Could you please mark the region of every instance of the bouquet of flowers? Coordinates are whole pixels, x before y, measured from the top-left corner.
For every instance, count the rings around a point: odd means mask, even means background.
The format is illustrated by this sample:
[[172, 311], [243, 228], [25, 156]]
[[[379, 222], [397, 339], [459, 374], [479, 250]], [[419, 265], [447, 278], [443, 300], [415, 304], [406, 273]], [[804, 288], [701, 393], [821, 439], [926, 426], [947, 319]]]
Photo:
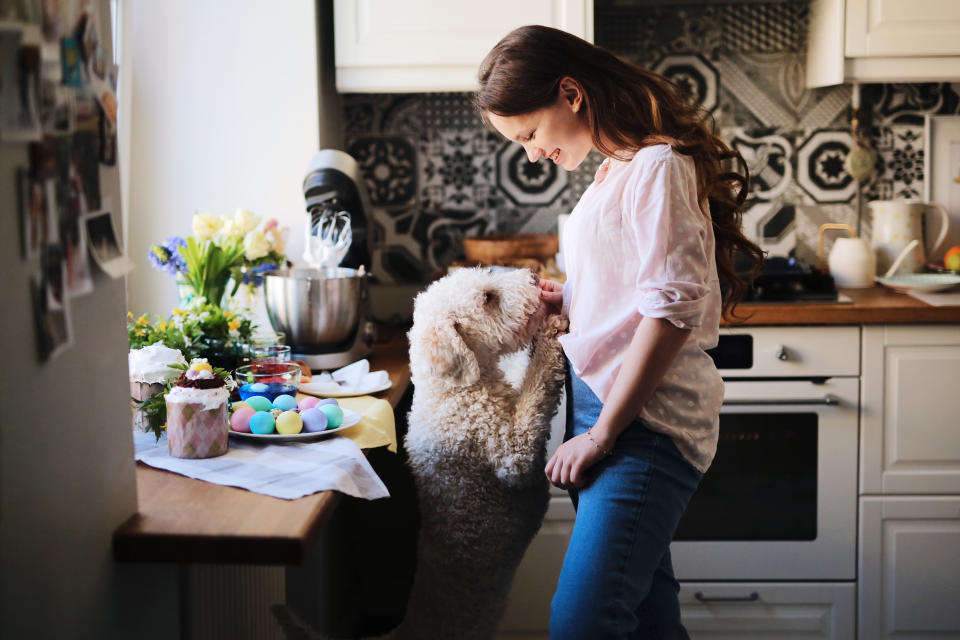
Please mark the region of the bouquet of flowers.
[[191, 300], [184, 309], [174, 308], [170, 317], [151, 320], [150, 313], [136, 317], [128, 311], [128, 340], [130, 349], [137, 349], [159, 342], [170, 348], [179, 350], [187, 360], [199, 357], [208, 357], [211, 344], [243, 343], [250, 341], [254, 328], [249, 310], [230, 310], [208, 302], [204, 298], [196, 297]]
[[185, 238], [173, 236], [150, 248], [148, 256], [154, 267], [177, 277], [179, 282], [191, 290], [191, 297], [203, 297], [208, 304], [221, 304], [231, 278], [234, 284], [228, 296], [233, 298], [242, 284], [254, 288], [262, 284], [263, 274], [276, 270], [285, 263], [284, 249], [289, 229], [280, 227], [276, 219], [270, 219], [259, 230], [260, 217], [248, 211], [238, 208], [233, 218], [205, 213], [195, 213], [192, 224], [193, 236]]

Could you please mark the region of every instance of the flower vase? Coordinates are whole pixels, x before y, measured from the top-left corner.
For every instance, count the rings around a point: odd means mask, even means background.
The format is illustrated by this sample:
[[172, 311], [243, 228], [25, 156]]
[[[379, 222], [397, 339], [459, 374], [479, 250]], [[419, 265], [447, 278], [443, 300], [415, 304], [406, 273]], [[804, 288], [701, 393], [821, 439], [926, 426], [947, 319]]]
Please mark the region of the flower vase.
[[249, 356], [249, 349], [247, 344], [238, 341], [203, 338], [200, 344], [199, 357], [205, 358], [214, 367], [218, 367], [230, 371], [245, 363]]

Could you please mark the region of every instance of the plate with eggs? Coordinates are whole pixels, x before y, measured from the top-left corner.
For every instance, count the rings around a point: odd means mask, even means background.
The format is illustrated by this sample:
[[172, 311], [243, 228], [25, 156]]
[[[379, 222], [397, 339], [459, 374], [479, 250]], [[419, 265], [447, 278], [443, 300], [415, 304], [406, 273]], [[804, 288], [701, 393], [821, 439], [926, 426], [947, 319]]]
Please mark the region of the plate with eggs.
[[360, 422], [361, 414], [342, 407], [333, 399], [305, 398], [299, 402], [290, 395], [280, 395], [273, 399], [262, 396], [252, 396], [231, 405], [230, 435], [239, 438], [263, 441], [284, 442], [300, 442], [316, 440], [352, 427]]

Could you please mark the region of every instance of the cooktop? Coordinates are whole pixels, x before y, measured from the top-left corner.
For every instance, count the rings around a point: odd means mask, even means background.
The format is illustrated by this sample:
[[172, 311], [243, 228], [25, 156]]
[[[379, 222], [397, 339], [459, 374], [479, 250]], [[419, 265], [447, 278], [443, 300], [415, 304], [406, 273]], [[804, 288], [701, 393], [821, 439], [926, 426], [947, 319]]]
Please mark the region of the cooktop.
[[833, 278], [827, 273], [791, 257], [768, 257], [762, 266], [759, 275], [754, 279], [753, 287], [745, 295], [742, 301], [757, 303], [848, 303], [853, 301], [837, 291]]

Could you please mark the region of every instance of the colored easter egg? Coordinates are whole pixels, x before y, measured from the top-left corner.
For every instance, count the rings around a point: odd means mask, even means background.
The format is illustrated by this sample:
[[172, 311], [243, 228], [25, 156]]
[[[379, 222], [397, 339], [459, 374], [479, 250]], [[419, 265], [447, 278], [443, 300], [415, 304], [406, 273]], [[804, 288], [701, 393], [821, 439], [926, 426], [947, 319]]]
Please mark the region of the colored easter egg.
[[250, 419], [249, 424], [251, 432], [257, 434], [270, 434], [274, 432], [275, 426], [275, 420], [271, 414], [263, 411], [257, 411]]
[[307, 409], [312, 408], [320, 402], [319, 398], [311, 396], [305, 396], [299, 403], [299, 408], [302, 412]]
[[262, 393], [268, 391], [268, 385], [262, 382], [258, 382], [247, 385], [247, 390], [252, 393]]
[[243, 401], [239, 401], [231, 403], [231, 411], [235, 411], [242, 408], [250, 408], [250, 406], [247, 402]]
[[269, 411], [272, 407], [271, 401], [265, 397], [261, 396], [251, 396], [245, 401], [249, 407], [253, 408], [256, 411]]
[[303, 423], [303, 428], [305, 432], [314, 433], [324, 431], [327, 427], [328, 423], [328, 419], [325, 413], [316, 408], [310, 408], [301, 412], [300, 417]]
[[234, 411], [230, 419], [231, 429], [234, 431], [248, 433], [251, 431], [250, 424], [251, 419], [257, 411], [247, 406], [246, 407], [242, 407]]
[[280, 394], [273, 401], [273, 407], [285, 411], [289, 411], [297, 408], [298, 404], [296, 400], [293, 396], [286, 394]]
[[318, 400], [317, 407], [326, 405], [330, 405], [339, 407], [339, 404], [336, 399], [332, 398], [327, 398]]
[[324, 405], [318, 405], [317, 409], [326, 414], [328, 423], [327, 428], [331, 429], [339, 427], [343, 421], [343, 412], [341, 408], [335, 405], [326, 404]]
[[295, 411], [284, 411], [276, 420], [276, 429], [278, 433], [287, 435], [300, 433], [303, 427], [303, 424], [300, 415]]

